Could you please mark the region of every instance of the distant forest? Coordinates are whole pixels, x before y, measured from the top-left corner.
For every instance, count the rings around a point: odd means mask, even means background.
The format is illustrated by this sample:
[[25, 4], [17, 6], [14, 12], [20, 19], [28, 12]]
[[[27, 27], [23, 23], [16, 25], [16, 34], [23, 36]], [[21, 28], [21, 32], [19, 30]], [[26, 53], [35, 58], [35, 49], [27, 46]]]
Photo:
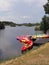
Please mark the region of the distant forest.
[[17, 24], [13, 22], [7, 21], [0, 21], [0, 29], [4, 29], [6, 27], [4, 26], [9, 26], [13, 27], [18, 26], [39, 26], [41, 24], [39, 23], [27, 23]]

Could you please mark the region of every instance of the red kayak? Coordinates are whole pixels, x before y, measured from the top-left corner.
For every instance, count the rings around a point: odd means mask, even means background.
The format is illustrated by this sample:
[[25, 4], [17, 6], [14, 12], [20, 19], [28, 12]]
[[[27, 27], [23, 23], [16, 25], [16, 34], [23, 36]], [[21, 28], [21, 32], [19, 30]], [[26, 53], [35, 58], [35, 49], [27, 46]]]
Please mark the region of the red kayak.
[[33, 48], [33, 43], [30, 39], [29, 41], [25, 43], [25, 44], [21, 49], [22, 54], [23, 52], [29, 50]]
[[28, 38], [31, 36], [18, 36], [17, 39], [18, 40], [22, 43], [26, 43], [24, 44], [26, 45], [22, 46], [21, 51], [22, 53], [27, 50], [31, 49], [33, 46], [33, 41]]

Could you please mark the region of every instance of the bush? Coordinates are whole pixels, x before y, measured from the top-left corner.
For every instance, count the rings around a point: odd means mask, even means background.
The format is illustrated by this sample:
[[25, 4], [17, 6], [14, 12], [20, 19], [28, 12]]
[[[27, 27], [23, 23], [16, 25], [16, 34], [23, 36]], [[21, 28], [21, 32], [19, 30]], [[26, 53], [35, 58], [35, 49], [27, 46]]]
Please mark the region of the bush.
[[1, 21], [0, 23], [0, 29], [4, 29], [5, 27], [3, 23]]

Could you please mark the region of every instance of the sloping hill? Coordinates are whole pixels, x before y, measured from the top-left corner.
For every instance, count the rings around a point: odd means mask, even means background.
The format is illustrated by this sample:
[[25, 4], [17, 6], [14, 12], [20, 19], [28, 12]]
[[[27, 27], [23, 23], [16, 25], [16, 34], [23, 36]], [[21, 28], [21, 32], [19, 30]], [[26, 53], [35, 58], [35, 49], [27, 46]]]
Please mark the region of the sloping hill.
[[49, 41], [48, 43], [43, 45], [39, 48], [38, 49], [33, 51], [33, 50], [30, 51], [20, 57], [13, 59], [10, 60], [0, 64], [1, 65], [49, 65]]

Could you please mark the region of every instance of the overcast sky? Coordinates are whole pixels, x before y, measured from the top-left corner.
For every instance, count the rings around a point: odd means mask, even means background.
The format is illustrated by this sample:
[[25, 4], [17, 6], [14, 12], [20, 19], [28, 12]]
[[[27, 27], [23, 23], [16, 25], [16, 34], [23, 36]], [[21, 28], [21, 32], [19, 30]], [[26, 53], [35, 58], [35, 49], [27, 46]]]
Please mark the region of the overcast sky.
[[3, 21], [12, 21], [18, 23], [30, 23], [28, 22], [33, 23], [40, 22], [42, 17], [44, 16], [44, 10], [43, 5], [48, 1], [46, 0], [0, 0], [0, 20]]

